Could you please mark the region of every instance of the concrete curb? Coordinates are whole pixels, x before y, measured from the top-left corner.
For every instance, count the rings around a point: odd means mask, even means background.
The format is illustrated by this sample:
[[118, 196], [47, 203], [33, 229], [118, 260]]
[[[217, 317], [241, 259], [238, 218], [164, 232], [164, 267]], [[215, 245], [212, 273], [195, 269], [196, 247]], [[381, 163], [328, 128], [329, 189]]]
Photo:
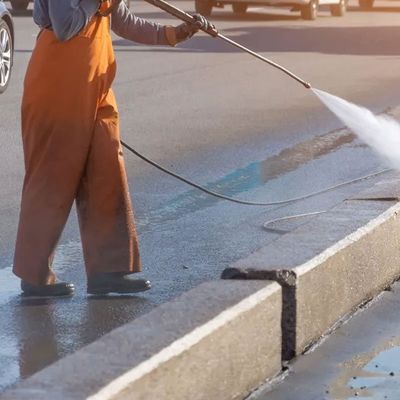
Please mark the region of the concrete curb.
[[239, 399], [267, 378], [278, 374], [281, 369], [281, 316], [282, 302], [280, 286], [274, 282], [237, 282], [217, 281], [203, 284], [172, 301], [159, 307], [148, 314], [106, 335], [97, 341], [34, 375], [0, 396], [1, 400], [41, 400], [46, 399], [69, 400], [84, 399], [97, 400], [122, 399], [192, 399]]
[[297, 281], [296, 292], [296, 333], [295, 354], [302, 352], [334, 325], [336, 321], [353, 311], [362, 303], [371, 299], [398, 278], [400, 274], [400, 229], [398, 214], [400, 210], [400, 203], [398, 203], [383, 214], [330, 248], [309, 262], [296, 268]]
[[283, 341], [283, 359], [289, 359], [303, 352], [331, 328], [339, 320], [350, 313], [362, 303], [372, 298], [400, 276], [400, 205], [397, 201], [400, 187], [400, 179], [396, 177], [384, 181], [357, 196], [357, 199], [350, 199], [310, 222], [287, 234], [243, 260], [238, 261], [229, 272], [231, 278], [260, 279], [274, 279], [282, 284], [284, 304], [282, 321]]

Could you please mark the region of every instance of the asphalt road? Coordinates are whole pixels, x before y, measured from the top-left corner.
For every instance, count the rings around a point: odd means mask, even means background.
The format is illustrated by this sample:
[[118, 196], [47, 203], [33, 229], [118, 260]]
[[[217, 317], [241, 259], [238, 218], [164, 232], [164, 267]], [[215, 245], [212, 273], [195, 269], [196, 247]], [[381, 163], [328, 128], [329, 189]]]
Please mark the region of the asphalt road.
[[[150, 47], [131, 43], [115, 38], [114, 43], [120, 69], [114, 86], [119, 103], [123, 139], [156, 161], [212, 189], [248, 199], [270, 201], [293, 197], [330, 186], [377, 170], [382, 167], [380, 160], [352, 136], [339, 131], [330, 133], [342, 125], [318, 101], [313, 94], [281, 73], [216, 39], [200, 35], [176, 48]], [[19, 281], [12, 276], [11, 269], [23, 168], [19, 123], [19, 107], [24, 72], [33, 47], [37, 31], [29, 13], [15, 17], [17, 37], [14, 76], [8, 92], [0, 97], [0, 222], [0, 390], [87, 344], [113, 329], [202, 282], [218, 278], [225, 267], [304, 222], [300, 220], [278, 224], [275, 231], [261, 228], [265, 221], [282, 216], [327, 209], [369, 185], [371, 181], [363, 182], [284, 207], [246, 207], [212, 199], [160, 173], [129, 154], [125, 155], [138, 226], [145, 276], [153, 281], [153, 290], [139, 296], [93, 298], [86, 296], [83, 265], [75, 214], [71, 216], [56, 257], [55, 268], [60, 278], [73, 281], [79, 290], [74, 298], [54, 301], [28, 301], [19, 296]], [[216, 10], [211, 19], [228, 36], [285, 65], [317, 87], [380, 111], [400, 103], [399, 83], [400, 59], [400, 3], [381, 3], [372, 13], [361, 12], [354, 4], [345, 18], [332, 18], [327, 10], [314, 22], [302, 21], [298, 14], [283, 10], [252, 9], [244, 17], [234, 17], [230, 9]], [[145, 4], [134, 2], [133, 7], [140, 16], [164, 23], [175, 23], [163, 13]], [[193, 3], [179, 1], [179, 6], [189, 11], [193, 10]]]

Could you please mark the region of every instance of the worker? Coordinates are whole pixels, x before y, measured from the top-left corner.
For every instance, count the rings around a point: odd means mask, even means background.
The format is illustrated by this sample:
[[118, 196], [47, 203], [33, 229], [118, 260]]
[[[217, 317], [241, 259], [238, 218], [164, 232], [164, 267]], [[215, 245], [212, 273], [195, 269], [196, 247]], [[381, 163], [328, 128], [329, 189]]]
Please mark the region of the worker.
[[111, 87], [116, 71], [116, 65], [110, 33], [110, 29], [122, 38], [146, 44], [174, 46], [178, 43], [189, 38], [201, 28], [210, 28], [210, 24], [202, 15], [195, 15], [194, 23], [183, 23], [176, 26], [165, 26], [134, 16], [122, 0], [34, 0], [33, 19], [41, 29], [26, 72], [22, 105], [22, 133], [25, 167], [20, 216], [13, 267], [14, 273], [20, 278], [23, 295], [39, 297], [68, 296], [74, 293], [73, 283], [58, 281], [52, 268], [53, 255], [74, 201], [76, 203], [87, 278], [87, 290], [88, 294], [134, 293], [150, 289], [150, 282], [144, 279], [134, 279], [132, 274], [141, 270], [137, 238], [120, 140], [117, 105]]

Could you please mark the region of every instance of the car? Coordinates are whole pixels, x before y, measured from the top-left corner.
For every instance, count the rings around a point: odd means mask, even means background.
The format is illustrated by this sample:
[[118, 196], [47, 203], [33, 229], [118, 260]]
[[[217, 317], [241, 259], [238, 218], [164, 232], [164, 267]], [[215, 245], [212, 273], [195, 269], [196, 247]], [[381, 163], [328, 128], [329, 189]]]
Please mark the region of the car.
[[[315, 20], [318, 14], [318, 9], [320, 5], [329, 5], [332, 16], [343, 16], [347, 9], [347, 4], [348, 0], [252, 0], [248, 1], [244, 0], [195, 0], [195, 11], [207, 17], [211, 15], [212, 9], [214, 7], [223, 7], [230, 4], [235, 14], [244, 14], [247, 10], [249, 5], [256, 6], [266, 6], [289, 7], [294, 11], [298, 10], [301, 14], [301, 17], [306, 20]], [[372, 1], [370, 0], [359, 0], [362, 1]]]
[[12, 68], [13, 64], [14, 46], [14, 27], [12, 17], [2, 0], [0, 0], [0, 93], [2, 93], [6, 90], [8, 86], [10, 81]]

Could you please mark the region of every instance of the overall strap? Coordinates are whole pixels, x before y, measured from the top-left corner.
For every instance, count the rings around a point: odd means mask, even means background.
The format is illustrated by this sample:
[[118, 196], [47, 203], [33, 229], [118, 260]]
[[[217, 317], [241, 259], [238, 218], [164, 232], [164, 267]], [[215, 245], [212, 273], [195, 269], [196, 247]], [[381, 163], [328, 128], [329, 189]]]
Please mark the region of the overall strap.
[[113, 2], [109, 0], [100, 0], [100, 4], [99, 9], [96, 14], [102, 17], [108, 17], [113, 11], [117, 4], [116, 2]]

